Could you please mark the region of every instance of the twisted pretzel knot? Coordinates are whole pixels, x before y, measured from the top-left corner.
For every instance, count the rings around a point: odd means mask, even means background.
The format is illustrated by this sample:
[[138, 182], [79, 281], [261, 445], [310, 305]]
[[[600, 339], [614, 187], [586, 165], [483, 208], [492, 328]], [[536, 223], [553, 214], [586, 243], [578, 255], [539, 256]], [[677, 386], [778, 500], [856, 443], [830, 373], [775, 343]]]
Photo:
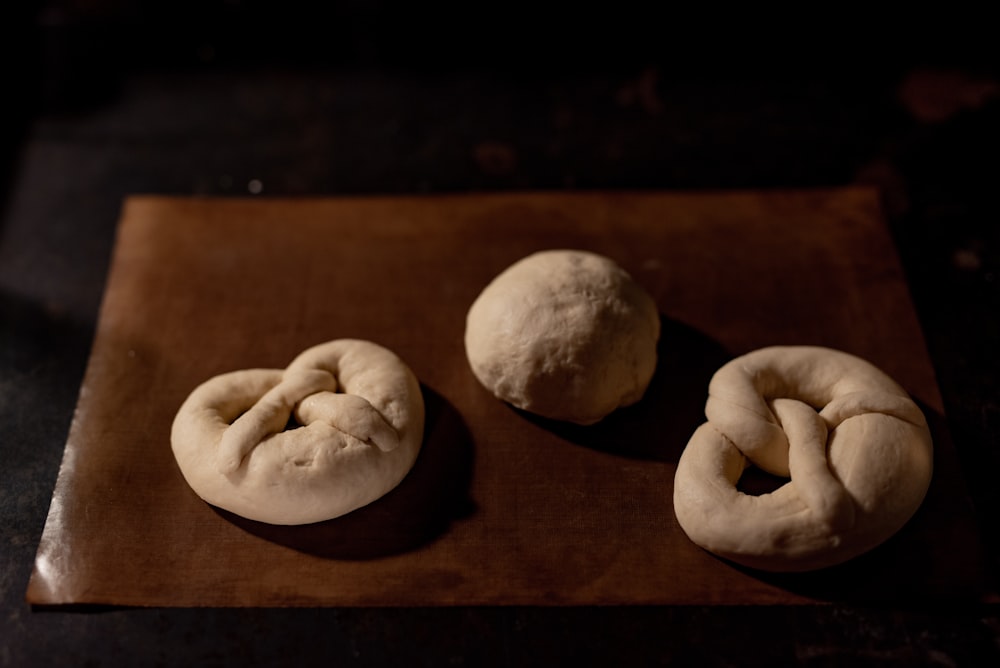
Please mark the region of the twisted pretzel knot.
[[[900, 386], [870, 363], [848, 354], [820, 347], [798, 346], [765, 348], [736, 359], [719, 369], [710, 382], [705, 423], [695, 431], [679, 462], [675, 478], [674, 509], [681, 527], [695, 543], [732, 561], [763, 570], [792, 571], [816, 569], [845, 561], [878, 545], [901, 528], [921, 504], [932, 473], [932, 443], [923, 413]], [[755, 496], [742, 493], [735, 486], [749, 464], [792, 480], [770, 494]]]
[[206, 381], [186, 399], [175, 419], [170, 440], [181, 471], [193, 490], [207, 502], [251, 519], [278, 524], [302, 524], [330, 519], [372, 502], [396, 486], [410, 470], [420, 449], [425, 411], [417, 379], [393, 352], [367, 341], [343, 339], [322, 344], [302, 352], [286, 369], [254, 369], [231, 372]]

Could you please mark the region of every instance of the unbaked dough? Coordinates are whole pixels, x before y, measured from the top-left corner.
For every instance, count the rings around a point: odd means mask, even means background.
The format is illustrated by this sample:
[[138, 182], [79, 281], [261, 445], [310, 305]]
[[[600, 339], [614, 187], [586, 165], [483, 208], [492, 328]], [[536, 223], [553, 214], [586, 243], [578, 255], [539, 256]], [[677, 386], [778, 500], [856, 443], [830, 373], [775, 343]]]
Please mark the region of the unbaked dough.
[[[838, 564], [866, 552], [895, 534], [919, 508], [931, 481], [933, 456], [931, 436], [923, 412], [896, 382], [868, 362], [846, 353], [822, 347], [791, 346], [764, 348], [735, 359], [719, 369], [710, 382], [706, 414], [708, 421], [694, 432], [678, 463], [674, 485], [674, 509], [680, 525], [694, 543], [720, 556], [749, 567], [771, 571], [805, 571]], [[756, 496], [741, 492], [735, 485], [750, 464], [791, 480], [772, 493]]]
[[637, 402], [643, 395], [655, 371], [660, 324], [657, 307], [650, 295], [610, 258], [578, 250], [550, 250], [529, 255], [509, 267], [488, 284], [467, 312], [465, 346], [471, 369], [481, 383], [498, 398], [517, 407], [548, 418], [584, 424], [595, 423], [616, 409]]
[[[248, 369], [217, 375], [196, 388], [181, 406], [172, 425], [171, 444], [178, 466], [191, 488], [206, 502], [247, 518], [273, 524], [294, 525], [333, 519], [374, 501], [398, 485], [414, 464], [423, 440], [424, 405], [418, 381], [413, 373], [395, 353], [368, 341], [341, 338], [301, 352], [286, 369]], [[297, 428], [286, 429], [293, 415]]]

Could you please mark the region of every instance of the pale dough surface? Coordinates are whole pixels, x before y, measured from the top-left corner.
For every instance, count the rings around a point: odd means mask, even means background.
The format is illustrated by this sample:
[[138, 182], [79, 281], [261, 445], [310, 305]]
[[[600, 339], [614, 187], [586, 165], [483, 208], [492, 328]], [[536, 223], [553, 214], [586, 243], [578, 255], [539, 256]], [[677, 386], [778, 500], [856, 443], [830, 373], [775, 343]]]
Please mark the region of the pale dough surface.
[[[340, 516], [378, 499], [393, 488], [408, 474], [416, 459], [423, 439], [424, 405], [418, 380], [396, 354], [371, 342], [343, 338], [310, 348], [297, 356], [286, 369], [247, 369], [215, 376], [196, 388], [179, 409], [172, 426], [171, 443], [176, 460], [187, 483], [204, 501], [252, 520], [285, 525], [313, 523]], [[285, 429], [292, 417], [297, 428]]]
[[[709, 551], [743, 565], [769, 571], [798, 571], [818, 569], [846, 561], [877, 546], [898, 531], [918, 509], [931, 482], [933, 454], [931, 436], [923, 413], [895, 381], [867, 361], [840, 351], [809, 346], [763, 348], [738, 358], [719, 369], [710, 382], [706, 413], [708, 421], [695, 431], [682, 455], [676, 471], [673, 502], [678, 521], [692, 541]], [[791, 480], [772, 493], [756, 496], [737, 490], [737, 481], [750, 464]]]
[[616, 409], [636, 402], [642, 397], [655, 371], [660, 324], [657, 307], [651, 296], [611, 259], [592, 253], [573, 250], [549, 250], [527, 256], [500, 273], [480, 294], [467, 313], [465, 340], [467, 358], [476, 377], [495, 396], [519, 408], [549, 418], [587, 424], [597, 422]]

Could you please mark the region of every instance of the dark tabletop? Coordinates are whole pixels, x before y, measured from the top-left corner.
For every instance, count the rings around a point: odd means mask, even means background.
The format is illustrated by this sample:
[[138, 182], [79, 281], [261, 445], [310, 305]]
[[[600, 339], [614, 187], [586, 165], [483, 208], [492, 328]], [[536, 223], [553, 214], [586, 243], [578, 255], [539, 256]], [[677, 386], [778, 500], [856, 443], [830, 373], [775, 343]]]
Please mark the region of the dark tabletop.
[[879, 188], [943, 394], [946, 413], [994, 572], [1000, 563], [1000, 388], [999, 250], [1000, 60], [984, 17], [946, 15], [919, 20], [797, 17], [791, 33], [768, 17], [656, 16], [630, 0], [570, 11], [536, 3], [445, 4], [433, 11], [403, 2], [336, 2], [317, 13], [307, 3], [222, 2], [36, 2], [3, 9], [4, 118], [0, 135], [0, 546], [0, 665], [247, 664], [322, 662], [349, 665], [530, 665], [542, 662], [857, 665], [979, 665], [1000, 660], [1000, 610], [987, 604], [941, 608], [801, 607], [322, 609], [133, 609], [31, 610], [24, 595], [89, 351], [122, 198], [134, 193], [228, 196], [396, 194], [534, 190], [775, 188], [868, 184]]

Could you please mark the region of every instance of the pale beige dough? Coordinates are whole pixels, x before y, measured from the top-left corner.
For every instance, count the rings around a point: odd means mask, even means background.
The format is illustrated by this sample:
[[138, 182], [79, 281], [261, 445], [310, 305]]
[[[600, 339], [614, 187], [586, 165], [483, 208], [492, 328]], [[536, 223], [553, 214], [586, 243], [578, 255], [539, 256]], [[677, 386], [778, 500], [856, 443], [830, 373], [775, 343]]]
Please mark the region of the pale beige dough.
[[[244, 517], [273, 524], [292, 525], [312, 523], [340, 516], [374, 501], [398, 485], [414, 464], [423, 441], [424, 405], [418, 381], [406, 364], [394, 353], [369, 341], [342, 339], [319, 345], [302, 352], [286, 369], [250, 369], [215, 376], [196, 388], [179, 409], [172, 427], [171, 442], [175, 458], [187, 483], [204, 501]], [[285, 429], [293, 415], [298, 428]]]
[[[844, 562], [877, 546], [898, 531], [918, 509], [931, 482], [933, 453], [930, 431], [921, 410], [898, 384], [870, 363], [846, 353], [818, 346], [766, 347], [733, 360], [718, 370], [710, 382], [706, 413], [708, 421], [696, 430], [678, 462], [674, 485], [674, 509], [680, 525], [694, 543], [722, 557], [753, 568], [772, 571], [800, 571], [817, 569]], [[791, 480], [772, 493], [756, 496], [743, 493], [735, 487], [746, 467], [752, 465]]]
[[643, 395], [655, 371], [660, 323], [657, 307], [650, 295], [611, 259], [592, 253], [573, 250], [554, 250], [535, 253], [510, 266], [487, 285], [468, 311], [465, 334], [466, 356], [477, 379], [498, 398], [517, 407], [545, 417], [583, 424], [595, 423], [619, 407], [636, 403]]

